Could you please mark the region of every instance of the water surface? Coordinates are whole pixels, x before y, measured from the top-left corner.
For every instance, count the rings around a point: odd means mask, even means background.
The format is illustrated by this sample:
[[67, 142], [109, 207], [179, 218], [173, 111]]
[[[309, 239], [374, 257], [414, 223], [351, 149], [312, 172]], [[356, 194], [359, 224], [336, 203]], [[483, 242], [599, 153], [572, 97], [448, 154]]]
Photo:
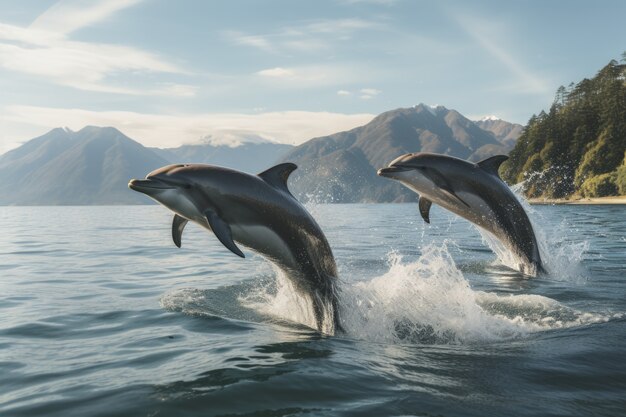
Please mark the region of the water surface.
[[175, 248], [170, 236], [171, 214], [161, 207], [0, 207], [0, 414], [4, 416], [202, 416], [375, 415], [386, 416], [623, 415], [626, 405], [626, 211], [624, 206], [533, 206], [531, 215], [550, 275], [529, 280], [502, 264], [510, 263], [506, 253], [466, 222], [433, 206], [430, 225], [423, 224], [415, 204], [401, 205], [317, 205], [308, 207], [326, 232], [338, 262], [343, 289], [341, 296], [345, 335], [325, 337], [307, 327], [311, 314], [272, 266], [248, 250], [243, 260], [224, 249], [214, 236], [190, 224], [184, 232], [182, 249]]

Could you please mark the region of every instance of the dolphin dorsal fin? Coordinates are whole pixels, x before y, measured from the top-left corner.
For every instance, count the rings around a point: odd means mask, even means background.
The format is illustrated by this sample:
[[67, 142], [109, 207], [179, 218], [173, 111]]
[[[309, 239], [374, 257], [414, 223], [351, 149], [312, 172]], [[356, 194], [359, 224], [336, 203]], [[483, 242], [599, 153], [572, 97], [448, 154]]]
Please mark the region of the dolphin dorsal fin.
[[172, 235], [175, 245], [179, 248], [181, 247], [182, 235], [184, 229], [186, 224], [187, 224], [188, 220], [182, 217], [175, 213], [173, 220], [172, 227]]
[[420, 213], [423, 219], [426, 223], [430, 223], [429, 217], [429, 213], [432, 203], [431, 201], [421, 196], [420, 196], [418, 205]]
[[498, 170], [501, 164], [509, 158], [508, 156], [504, 155], [496, 155], [483, 160], [477, 163], [479, 167], [488, 173], [499, 177]]
[[281, 163], [266, 170], [257, 175], [270, 185], [274, 187], [290, 193], [287, 186], [287, 181], [290, 174], [296, 169], [297, 169], [297, 165], [290, 163]]

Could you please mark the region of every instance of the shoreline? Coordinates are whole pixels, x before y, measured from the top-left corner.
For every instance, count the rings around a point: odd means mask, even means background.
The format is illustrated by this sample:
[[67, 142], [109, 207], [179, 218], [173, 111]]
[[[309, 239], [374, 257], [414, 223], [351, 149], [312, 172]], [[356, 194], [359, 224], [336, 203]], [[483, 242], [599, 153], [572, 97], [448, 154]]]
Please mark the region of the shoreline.
[[626, 196], [612, 196], [610, 197], [589, 198], [567, 199], [559, 199], [537, 198], [528, 199], [528, 202], [533, 205], [622, 205], [626, 204]]

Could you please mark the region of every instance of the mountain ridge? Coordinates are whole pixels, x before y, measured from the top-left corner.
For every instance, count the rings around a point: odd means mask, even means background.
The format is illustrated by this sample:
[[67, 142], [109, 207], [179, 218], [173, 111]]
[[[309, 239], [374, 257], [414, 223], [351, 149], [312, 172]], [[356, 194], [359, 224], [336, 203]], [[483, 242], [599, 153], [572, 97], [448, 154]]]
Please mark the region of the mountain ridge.
[[347, 131], [312, 139], [296, 147], [284, 157], [283, 161], [296, 163], [300, 168], [292, 176], [291, 184], [295, 194], [304, 201], [313, 200], [321, 202], [394, 202], [415, 201], [417, 196], [400, 185], [378, 177], [376, 173], [377, 169], [385, 166], [399, 155], [411, 152], [429, 152], [445, 154], [470, 160], [474, 162], [496, 154], [507, 153], [511, 146], [499, 141], [494, 133], [483, 129], [457, 111], [440, 106], [435, 107], [421, 104], [408, 108], [401, 108], [382, 113], [367, 124]]
[[398, 109], [380, 114], [369, 123], [344, 132], [312, 139], [296, 147], [262, 140], [242, 141], [238, 146], [199, 144], [184, 145], [177, 148], [149, 148], [128, 137], [114, 127], [87, 126], [75, 132], [65, 128], [56, 128], [0, 156], [0, 205], [138, 204], [144, 204], [152, 202], [126, 188], [129, 179], [143, 177], [152, 170], [171, 163], [205, 163], [225, 166], [255, 174], [281, 161], [289, 161], [300, 165], [289, 181], [290, 188], [301, 201], [338, 202], [374, 202], [415, 201], [416, 196], [397, 184], [378, 177], [375, 171], [403, 153], [421, 151], [441, 153], [474, 160], [506, 151], [507, 146], [498, 140], [494, 133], [481, 128], [458, 112], [441, 106], [434, 108], [421, 104], [412, 108]]
[[166, 161], [112, 127], [103, 128], [88, 126], [76, 132], [69, 131], [58, 128], [28, 142], [21, 147], [8, 152], [0, 157], [0, 204], [29, 205], [136, 204], [140, 202], [125, 186], [131, 176], [144, 175], [146, 171], [167, 163]]

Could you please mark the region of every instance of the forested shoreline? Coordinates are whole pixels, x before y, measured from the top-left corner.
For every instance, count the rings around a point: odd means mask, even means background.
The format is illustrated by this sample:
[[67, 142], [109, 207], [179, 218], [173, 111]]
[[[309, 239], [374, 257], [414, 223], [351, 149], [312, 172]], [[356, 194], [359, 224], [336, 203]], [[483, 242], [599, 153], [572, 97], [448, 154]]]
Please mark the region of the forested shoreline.
[[558, 89], [553, 103], [548, 113], [544, 111], [531, 117], [516, 145], [509, 155], [510, 159], [501, 167], [501, 174], [504, 180], [512, 184], [524, 181], [525, 194], [531, 198], [543, 197], [547, 198], [596, 197], [626, 195], [626, 51], [622, 56], [622, 63], [612, 60], [593, 77]]

